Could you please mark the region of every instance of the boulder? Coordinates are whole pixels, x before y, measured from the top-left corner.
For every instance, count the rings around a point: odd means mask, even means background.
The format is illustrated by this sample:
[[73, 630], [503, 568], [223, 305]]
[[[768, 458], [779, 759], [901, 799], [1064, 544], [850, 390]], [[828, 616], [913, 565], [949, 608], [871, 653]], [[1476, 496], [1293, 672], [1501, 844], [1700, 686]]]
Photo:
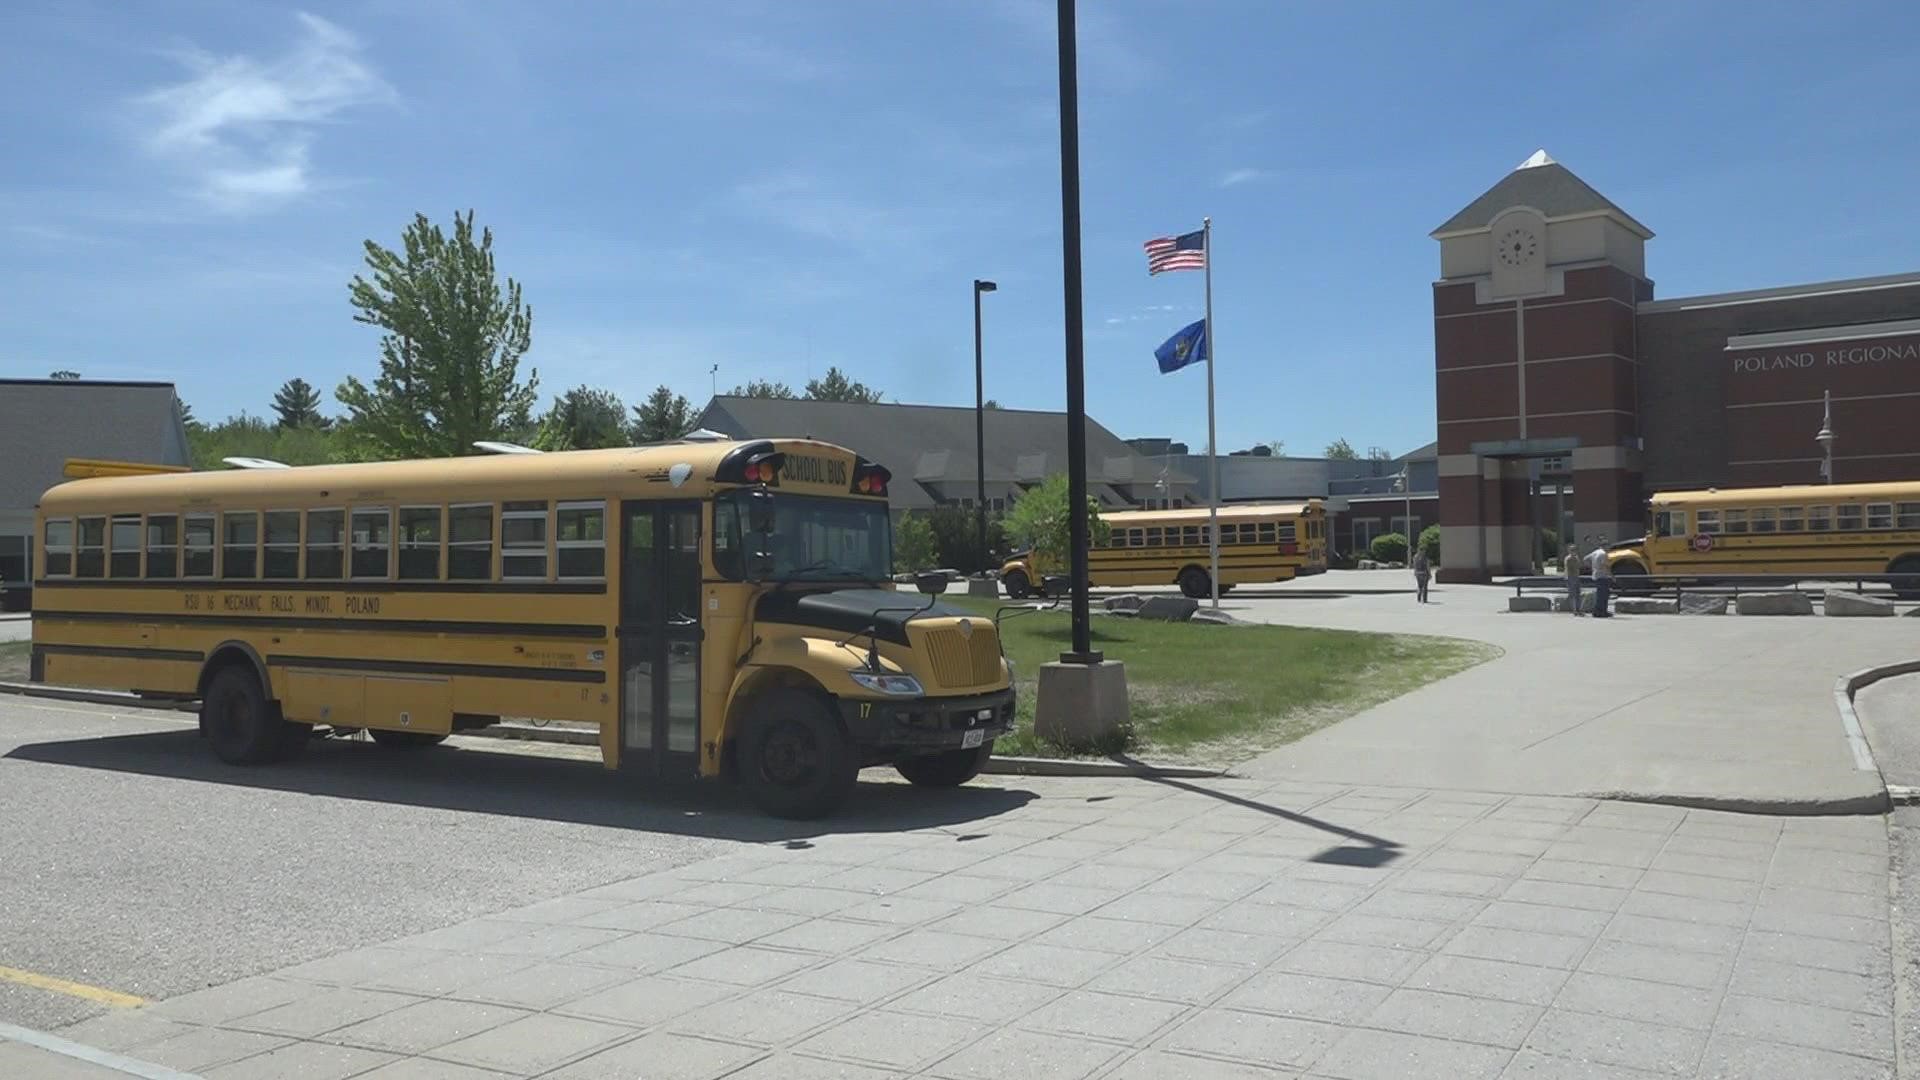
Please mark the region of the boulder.
[[1520, 595], [1509, 598], [1509, 612], [1545, 612], [1552, 611], [1554, 607], [1554, 599], [1544, 596], [1535, 596]]
[[1677, 614], [1679, 610], [1678, 603], [1673, 600], [1646, 598], [1623, 598], [1612, 603], [1612, 609], [1621, 614]]
[[1703, 595], [1682, 595], [1678, 600], [1678, 612], [1685, 615], [1726, 615], [1728, 607], [1727, 597]]
[[1109, 611], [1137, 612], [1145, 602], [1144, 598], [1136, 594], [1120, 594], [1104, 598], [1102, 603], [1104, 608]]
[[1782, 592], [1778, 593], [1754, 593], [1738, 595], [1734, 605], [1737, 614], [1744, 616], [1767, 615], [1809, 615], [1813, 613], [1812, 599], [1808, 596], [1797, 592]]
[[1831, 589], [1826, 591], [1823, 598], [1823, 612], [1828, 616], [1890, 617], [1897, 615], [1893, 599]]
[[1371, 559], [1367, 558], [1358, 559], [1357, 565], [1357, 569], [1362, 570], [1374, 570], [1383, 568], [1382, 564], [1378, 563]]
[[1164, 596], [1154, 596], [1144, 600], [1135, 612], [1138, 618], [1171, 621], [1188, 621], [1200, 607], [1198, 601], [1186, 597]]
[[1196, 623], [1202, 623], [1218, 625], [1249, 625], [1238, 619], [1222, 609], [1216, 609], [1209, 607], [1197, 608], [1188, 621]]

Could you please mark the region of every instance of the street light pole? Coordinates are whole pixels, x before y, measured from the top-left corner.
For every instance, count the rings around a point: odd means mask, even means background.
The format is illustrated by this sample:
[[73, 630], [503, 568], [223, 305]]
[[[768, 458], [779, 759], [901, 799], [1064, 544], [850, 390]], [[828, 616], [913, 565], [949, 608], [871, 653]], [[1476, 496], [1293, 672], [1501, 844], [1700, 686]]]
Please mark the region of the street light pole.
[[1405, 524], [1409, 550], [1407, 556], [1410, 563], [1415, 545], [1414, 524], [1411, 507], [1410, 463], [1404, 463], [1396, 482], [1396, 487], [1400, 488], [1405, 496]]
[[1832, 429], [1830, 391], [1823, 391], [1823, 420], [1821, 428], [1815, 437], [1823, 452], [1822, 474], [1826, 483], [1830, 484], [1834, 483], [1832, 452], [1832, 445], [1836, 437]]
[[1098, 665], [1104, 657], [1091, 649], [1088, 566], [1089, 523], [1087, 517], [1083, 315], [1077, 89], [1077, 47], [1074, 0], [1057, 0], [1064, 315], [1065, 331], [1071, 587], [1071, 650], [1060, 659], [1071, 664]]
[[982, 329], [982, 294], [997, 290], [996, 283], [976, 278], [973, 283], [974, 351], [976, 382], [976, 502], [977, 542], [984, 574], [988, 560], [984, 474], [984, 399]]

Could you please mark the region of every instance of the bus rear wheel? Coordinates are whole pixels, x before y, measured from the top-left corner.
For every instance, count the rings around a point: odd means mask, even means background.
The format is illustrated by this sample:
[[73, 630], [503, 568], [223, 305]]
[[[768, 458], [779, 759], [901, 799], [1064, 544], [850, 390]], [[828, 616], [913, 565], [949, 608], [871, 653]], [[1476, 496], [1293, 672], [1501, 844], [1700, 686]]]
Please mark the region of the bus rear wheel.
[[438, 745], [444, 742], [448, 736], [442, 733], [369, 729], [369, 733], [373, 740], [385, 747], [399, 749], [416, 749]]
[[1181, 571], [1176, 582], [1185, 597], [1196, 599], [1210, 598], [1211, 592], [1211, 580], [1206, 571], [1190, 566]]
[[1002, 577], [1001, 582], [1007, 596], [1015, 600], [1024, 599], [1031, 594], [1031, 585], [1027, 576], [1024, 572], [1016, 570], [1009, 572]]
[[1920, 600], [1920, 557], [1907, 556], [1896, 560], [1889, 568], [1889, 573], [1896, 576], [1891, 584], [1897, 598], [1904, 600]]
[[[230, 665], [215, 674], [203, 698], [200, 716], [202, 730], [216, 756], [230, 764], [259, 764], [291, 756], [303, 748], [307, 726], [287, 724], [275, 702], [269, 701], [255, 673], [239, 665]], [[295, 728], [301, 738], [295, 738]]]
[[859, 764], [837, 719], [817, 695], [790, 688], [770, 691], [755, 704], [740, 743], [739, 772], [751, 798], [762, 810], [774, 816], [791, 819], [810, 819], [825, 816], [841, 806], [855, 787]]
[[916, 786], [948, 788], [960, 786], [979, 775], [990, 757], [992, 746], [990, 742], [977, 748], [956, 750], [901, 758], [894, 765], [901, 776]]

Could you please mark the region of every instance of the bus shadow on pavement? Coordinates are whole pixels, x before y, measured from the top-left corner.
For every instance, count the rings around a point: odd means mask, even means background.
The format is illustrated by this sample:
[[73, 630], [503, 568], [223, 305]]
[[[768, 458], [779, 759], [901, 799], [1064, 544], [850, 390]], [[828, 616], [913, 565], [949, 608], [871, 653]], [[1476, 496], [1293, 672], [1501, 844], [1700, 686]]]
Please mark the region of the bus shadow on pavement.
[[976, 835], [988, 820], [1018, 809], [1038, 797], [1033, 792], [993, 785], [1014, 778], [986, 777], [954, 790], [917, 788], [901, 783], [863, 781], [839, 813], [817, 821], [787, 821], [766, 816], [732, 783], [703, 781], [668, 782], [601, 768], [597, 762], [441, 746], [424, 750], [398, 751], [354, 740], [316, 739], [297, 761], [261, 766], [230, 766], [212, 757], [197, 733], [187, 730], [109, 736], [20, 745], [4, 755], [9, 759], [311, 795], [749, 842], [798, 842], [815, 836], [870, 832], [903, 832], [967, 824]]

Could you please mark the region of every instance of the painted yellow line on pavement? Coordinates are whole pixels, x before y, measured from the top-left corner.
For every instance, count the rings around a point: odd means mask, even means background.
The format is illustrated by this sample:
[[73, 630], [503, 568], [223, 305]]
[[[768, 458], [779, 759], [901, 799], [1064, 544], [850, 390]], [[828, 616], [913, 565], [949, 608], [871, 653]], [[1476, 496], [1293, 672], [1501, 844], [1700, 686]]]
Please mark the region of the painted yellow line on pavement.
[[63, 994], [111, 1006], [127, 1008], [136, 1007], [146, 1004], [146, 1000], [137, 996], [10, 967], [0, 966], [0, 980]]

